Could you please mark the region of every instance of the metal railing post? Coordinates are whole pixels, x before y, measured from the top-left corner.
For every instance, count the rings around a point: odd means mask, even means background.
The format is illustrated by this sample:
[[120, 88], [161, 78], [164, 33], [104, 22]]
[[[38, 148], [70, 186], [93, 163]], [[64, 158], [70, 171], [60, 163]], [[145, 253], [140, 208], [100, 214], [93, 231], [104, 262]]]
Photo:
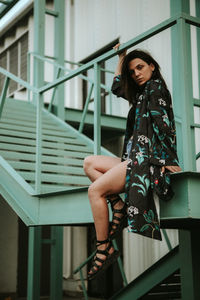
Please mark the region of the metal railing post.
[[95, 63], [94, 66], [94, 153], [95, 155], [99, 155], [101, 152], [101, 100], [100, 81], [100, 63]]
[[39, 92], [36, 96], [36, 163], [35, 182], [35, 187], [36, 193], [40, 193], [41, 187], [41, 173], [42, 155], [42, 117], [43, 99], [43, 95], [40, 93]]
[[0, 97], [0, 119], [2, 114], [2, 113], [5, 102], [7, 92], [10, 80], [10, 78], [6, 77], [5, 79], [3, 88], [2, 93]]
[[88, 110], [88, 106], [90, 101], [94, 86], [94, 84], [92, 83], [90, 88], [89, 91], [84, 107], [84, 109], [82, 115], [81, 121], [79, 127], [79, 132], [82, 133], [83, 129], [86, 116]]

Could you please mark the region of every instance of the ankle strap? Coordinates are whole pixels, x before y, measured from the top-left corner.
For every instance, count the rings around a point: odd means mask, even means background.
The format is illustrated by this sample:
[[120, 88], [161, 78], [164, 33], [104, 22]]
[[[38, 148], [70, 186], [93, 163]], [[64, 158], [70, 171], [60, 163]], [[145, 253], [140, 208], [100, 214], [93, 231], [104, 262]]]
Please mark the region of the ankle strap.
[[97, 246], [108, 243], [109, 242], [111, 241], [108, 239], [107, 239], [102, 241], [98, 240], [97, 239], [96, 244]]
[[110, 203], [112, 208], [113, 208], [115, 204], [119, 202], [121, 199], [119, 195], [114, 195], [116, 196], [112, 195], [110, 199], [108, 196], [107, 201], [109, 203]]

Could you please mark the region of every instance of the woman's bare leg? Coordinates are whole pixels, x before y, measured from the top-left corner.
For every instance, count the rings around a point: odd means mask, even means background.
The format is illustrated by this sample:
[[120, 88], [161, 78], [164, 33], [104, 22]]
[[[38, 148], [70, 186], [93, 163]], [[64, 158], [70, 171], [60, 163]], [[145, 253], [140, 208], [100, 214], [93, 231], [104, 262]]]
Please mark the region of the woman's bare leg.
[[[109, 220], [109, 216], [107, 203], [106, 198], [109, 195], [121, 193], [124, 189], [125, 182], [126, 172], [127, 161], [125, 161], [117, 164], [102, 175], [97, 178], [91, 185], [89, 188], [88, 193], [89, 198], [93, 215], [96, 232], [97, 240], [105, 240], [108, 238]], [[107, 248], [108, 244], [104, 244], [100, 246], [97, 249], [104, 250]], [[100, 258], [105, 259], [105, 255], [98, 255]], [[112, 247], [109, 251], [111, 254], [114, 250]]]
[[[84, 170], [86, 174], [90, 179], [93, 182], [100, 177], [109, 170], [114, 167], [120, 163], [121, 163], [121, 159], [122, 158], [99, 155], [92, 155], [94, 156], [89, 156], [85, 158], [84, 163]], [[111, 202], [118, 197], [119, 201], [114, 205], [114, 209], [118, 209], [119, 210], [123, 208], [124, 204], [124, 203], [118, 195], [109, 195], [109, 197], [108, 197], [111, 201]], [[115, 217], [121, 218], [123, 214], [119, 213], [115, 213]], [[119, 223], [119, 221], [115, 220], [115, 223]], [[112, 229], [111, 232], [112, 234]]]
[[92, 182], [94, 181], [101, 176], [110, 169], [121, 162], [121, 159], [117, 157], [113, 157], [100, 155], [92, 155], [94, 156], [89, 156], [85, 158], [83, 167], [86, 174]]

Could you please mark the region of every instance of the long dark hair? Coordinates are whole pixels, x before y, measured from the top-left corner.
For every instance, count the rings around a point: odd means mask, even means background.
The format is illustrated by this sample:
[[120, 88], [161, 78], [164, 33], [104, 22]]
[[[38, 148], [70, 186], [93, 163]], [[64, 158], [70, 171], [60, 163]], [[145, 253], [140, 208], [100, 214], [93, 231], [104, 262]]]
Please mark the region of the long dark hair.
[[141, 89], [135, 82], [132, 78], [129, 69], [129, 65], [130, 61], [136, 58], [139, 58], [146, 62], [148, 65], [153, 64], [155, 68], [152, 74], [152, 79], [161, 79], [163, 82], [165, 87], [167, 88], [164, 80], [160, 72], [160, 67], [159, 65], [151, 55], [146, 51], [140, 50], [139, 48], [128, 53], [124, 58], [122, 63], [121, 76], [121, 80], [122, 88], [124, 92], [126, 97], [131, 104], [134, 104], [136, 95]]

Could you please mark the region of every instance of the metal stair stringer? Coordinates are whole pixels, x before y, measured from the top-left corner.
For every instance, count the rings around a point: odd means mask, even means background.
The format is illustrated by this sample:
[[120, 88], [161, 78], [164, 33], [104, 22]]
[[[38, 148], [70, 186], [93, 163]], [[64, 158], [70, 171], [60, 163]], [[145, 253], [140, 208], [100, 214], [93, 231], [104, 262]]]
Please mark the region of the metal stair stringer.
[[164, 280], [177, 271], [180, 267], [180, 262], [179, 247], [177, 246], [149, 268], [134, 280], [116, 294], [111, 297], [110, 300], [118, 300], [123, 299], [123, 300], [156, 299], [174, 299], [172, 298], [158, 298], [154, 297], [154, 298], [148, 297], [148, 292], [160, 284]]
[[[94, 142], [82, 134], [75, 129], [44, 109], [42, 113], [43, 126], [42, 131], [41, 193], [36, 193], [35, 188], [36, 135], [36, 109], [34, 105], [28, 102], [11, 99], [6, 99], [4, 109], [0, 123], [0, 193], [26, 225], [35, 225], [84, 224], [93, 222], [93, 220], [87, 194], [87, 189], [89, 184], [89, 180], [85, 175], [83, 169], [83, 161], [86, 156], [93, 154]], [[107, 155], [114, 155], [105, 149], [102, 149], [102, 154]]]

